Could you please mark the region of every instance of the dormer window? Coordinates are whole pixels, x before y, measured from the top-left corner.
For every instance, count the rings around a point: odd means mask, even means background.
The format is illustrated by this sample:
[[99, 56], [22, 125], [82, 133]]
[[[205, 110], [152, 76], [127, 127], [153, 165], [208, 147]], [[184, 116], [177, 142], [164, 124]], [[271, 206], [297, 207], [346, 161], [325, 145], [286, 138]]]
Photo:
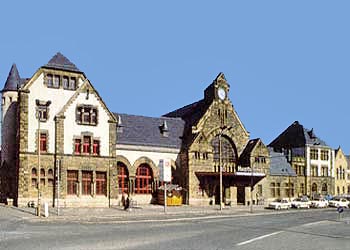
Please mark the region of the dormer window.
[[49, 87], [53, 87], [53, 75], [52, 74], [48, 74], [47, 77], [47, 86]]
[[97, 125], [98, 121], [98, 116], [97, 118], [98, 113], [97, 109], [98, 108], [87, 105], [82, 105], [84, 106], [79, 106], [77, 107], [76, 116], [76, 120], [78, 124], [85, 125]]
[[55, 75], [54, 77], [53, 86], [55, 88], [59, 88], [60, 86], [60, 76], [59, 75]]
[[74, 90], [76, 89], [76, 78], [75, 77], [71, 77], [69, 83], [69, 89]]
[[66, 76], [64, 76], [63, 79], [63, 88], [65, 89], [69, 89], [69, 78]]

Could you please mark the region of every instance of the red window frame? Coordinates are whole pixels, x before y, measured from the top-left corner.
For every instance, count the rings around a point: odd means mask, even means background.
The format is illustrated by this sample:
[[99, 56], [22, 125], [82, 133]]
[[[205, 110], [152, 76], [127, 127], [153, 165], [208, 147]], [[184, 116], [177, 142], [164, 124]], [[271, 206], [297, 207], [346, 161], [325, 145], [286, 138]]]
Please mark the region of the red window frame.
[[74, 146], [74, 153], [77, 154], [81, 154], [81, 139], [75, 139]]
[[70, 195], [77, 195], [77, 191], [78, 175], [78, 171], [76, 170], [67, 170], [67, 194]]
[[92, 195], [92, 175], [92, 171], [82, 171], [82, 195]]
[[96, 172], [96, 195], [107, 195], [107, 177], [106, 172]]
[[93, 154], [95, 155], [99, 155], [100, 153], [100, 144], [99, 140], [93, 140]]
[[126, 165], [122, 164], [123, 163], [118, 163], [118, 182], [119, 192], [122, 193], [128, 193], [129, 191], [128, 185], [129, 181], [129, 176], [128, 171]]
[[40, 133], [40, 151], [43, 152], [47, 152], [47, 134], [45, 133]]
[[91, 137], [89, 136], [84, 136], [83, 139], [83, 153], [85, 154], [89, 154], [90, 152]]
[[136, 182], [135, 193], [138, 194], [148, 194], [152, 193], [152, 169], [146, 164], [142, 164], [137, 168], [136, 175]]

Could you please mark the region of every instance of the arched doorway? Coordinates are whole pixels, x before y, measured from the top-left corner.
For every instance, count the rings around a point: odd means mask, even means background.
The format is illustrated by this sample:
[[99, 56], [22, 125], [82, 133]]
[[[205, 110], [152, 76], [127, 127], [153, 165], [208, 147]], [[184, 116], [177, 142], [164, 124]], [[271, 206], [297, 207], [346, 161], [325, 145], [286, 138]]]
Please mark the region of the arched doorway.
[[153, 172], [151, 168], [148, 164], [142, 164], [137, 168], [136, 172], [135, 185], [135, 194], [150, 194], [152, 193], [153, 177]]
[[[237, 150], [234, 144], [230, 138], [223, 135], [216, 135], [211, 142], [211, 145], [213, 150], [214, 168], [214, 172], [220, 172], [220, 164], [223, 172], [227, 172], [231, 173], [235, 172], [235, 169], [238, 163], [238, 157]], [[223, 202], [231, 200], [231, 196], [230, 187], [231, 183], [229, 177], [225, 177], [227, 178], [223, 178], [222, 188], [222, 192], [221, 196]], [[216, 181], [219, 179], [215, 179], [214, 190], [212, 190], [215, 195], [215, 203], [220, 205], [220, 184]], [[244, 204], [245, 200], [245, 194], [244, 189], [238, 188], [237, 196], [242, 198], [238, 201]], [[209, 193], [211, 192], [209, 189]]]
[[118, 183], [119, 193], [122, 194], [124, 193], [127, 194], [129, 193], [129, 173], [127, 167], [124, 163], [120, 162], [117, 163], [118, 175]]

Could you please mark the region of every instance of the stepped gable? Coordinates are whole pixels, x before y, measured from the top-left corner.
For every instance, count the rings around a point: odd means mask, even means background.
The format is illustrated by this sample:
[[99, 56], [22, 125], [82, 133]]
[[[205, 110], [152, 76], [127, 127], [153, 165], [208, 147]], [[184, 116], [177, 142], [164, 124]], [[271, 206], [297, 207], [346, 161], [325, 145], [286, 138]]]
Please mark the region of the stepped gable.
[[[163, 117], [157, 118], [133, 115], [124, 114], [120, 114], [114, 113], [115, 117], [118, 117], [118, 123], [122, 125], [122, 130], [120, 131], [117, 130], [117, 144], [133, 145], [137, 145], [159, 147], [174, 148], [179, 149], [181, 148], [183, 132], [184, 128], [184, 121], [178, 118], [169, 118]], [[167, 136], [162, 135], [162, 127], [166, 121], [167, 127]]]
[[17, 69], [16, 64], [13, 64], [11, 68], [8, 76], [3, 89], [1, 92], [10, 91], [17, 91], [19, 87], [21, 87], [22, 82], [23, 84], [23, 79], [20, 78], [19, 73]]
[[81, 72], [76, 66], [75, 64], [74, 64], [67, 58], [59, 52], [54, 56], [53, 56], [49, 62], [44, 66], [46, 68], [63, 70], [75, 72]]

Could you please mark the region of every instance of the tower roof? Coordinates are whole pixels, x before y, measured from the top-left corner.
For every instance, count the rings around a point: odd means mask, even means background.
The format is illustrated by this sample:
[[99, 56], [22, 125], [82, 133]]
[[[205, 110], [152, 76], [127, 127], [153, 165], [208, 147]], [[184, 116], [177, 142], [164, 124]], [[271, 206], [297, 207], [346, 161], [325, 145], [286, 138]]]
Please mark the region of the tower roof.
[[74, 64], [67, 58], [62, 54], [59, 51], [56, 55], [51, 58], [51, 59], [44, 67], [53, 69], [57, 69], [70, 71], [77, 72], [81, 72], [76, 66], [75, 64]]
[[10, 71], [6, 81], [3, 90], [0, 92], [11, 91], [17, 91], [18, 87], [20, 87], [21, 83], [22, 82], [17, 69], [16, 64], [13, 64]]

